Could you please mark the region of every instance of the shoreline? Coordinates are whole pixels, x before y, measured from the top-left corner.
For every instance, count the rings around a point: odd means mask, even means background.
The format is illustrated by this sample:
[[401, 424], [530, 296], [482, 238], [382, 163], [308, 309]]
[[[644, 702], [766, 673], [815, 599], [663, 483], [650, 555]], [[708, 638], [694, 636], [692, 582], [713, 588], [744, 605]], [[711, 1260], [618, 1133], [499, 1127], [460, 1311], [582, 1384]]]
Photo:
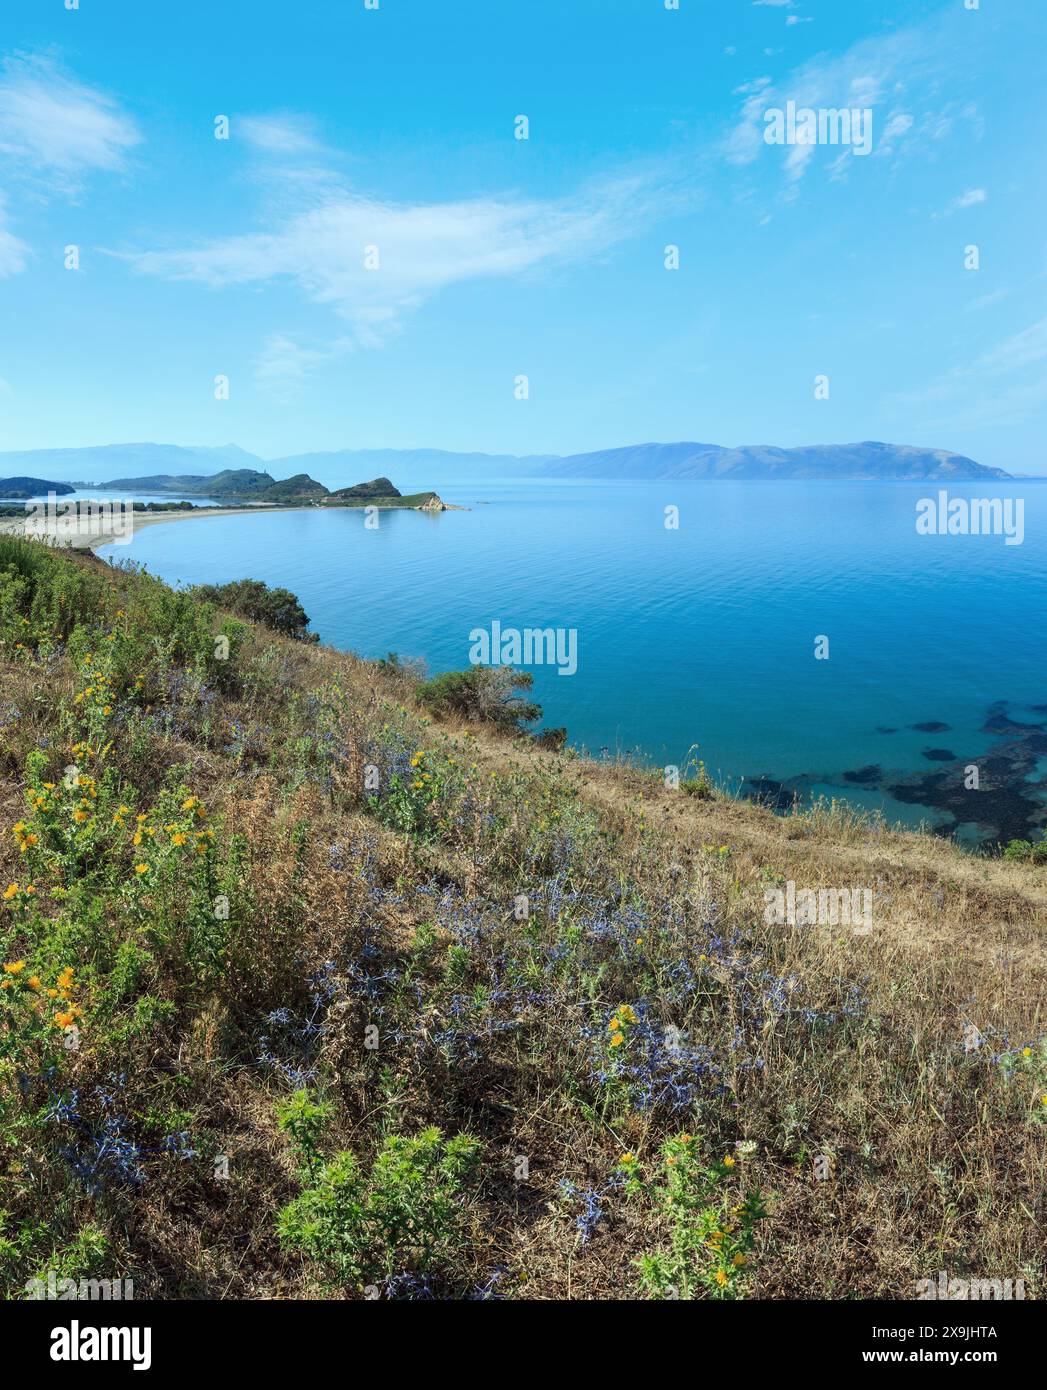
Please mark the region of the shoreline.
[[[236, 507], [201, 507], [190, 510], [159, 512], [133, 512], [132, 537], [142, 528], [167, 523], [207, 517], [331, 511], [362, 511], [371, 505], [378, 510], [417, 511], [433, 514], [445, 510], [470, 510], [465, 507], [444, 503], [440, 498], [440, 507], [405, 507], [377, 502], [351, 506], [306, 506], [259, 505]], [[25, 521], [19, 518], [0, 518], [0, 535], [12, 535], [30, 539], [40, 539], [58, 548], [96, 552], [105, 546], [125, 542], [125, 537], [112, 528], [95, 533], [83, 534], [75, 520], [63, 525], [61, 518], [42, 537], [27, 530], [28, 516]]]
[[[949, 749], [933, 749], [923, 755], [931, 763], [893, 764], [888, 757], [843, 772], [810, 772], [788, 775], [739, 773], [733, 799], [762, 803], [777, 811], [785, 810], [798, 795], [802, 804], [809, 804], [812, 783], [838, 788], [843, 802], [858, 810], [864, 804], [847, 794], [858, 789], [929, 815], [938, 821], [926, 826], [923, 814], [918, 825], [892, 816], [892, 810], [881, 810], [888, 824], [918, 830], [962, 844], [966, 838], [958, 833], [969, 825], [977, 826], [970, 848], [975, 851], [1013, 839], [1034, 839], [1047, 823], [1042, 803], [1032, 793], [1036, 783], [1029, 781], [1041, 757], [1047, 755], [1047, 719], [1030, 720], [1027, 715], [1010, 717], [1005, 701], [990, 706], [981, 733], [995, 735], [985, 756], [993, 758], [995, 767], [980, 798], [981, 815], [972, 823], [962, 781], [965, 759]], [[78, 533], [77, 518], [59, 518], [50, 534], [40, 538], [27, 533], [28, 516], [0, 518], [0, 533], [39, 539], [55, 548], [96, 554], [106, 545], [118, 547], [104, 562], [119, 562], [119, 527], [103, 527], [93, 534]], [[133, 513], [133, 529], [200, 517], [325, 510], [317, 505], [250, 505]], [[334, 506], [326, 510], [364, 510], [370, 504], [378, 510], [407, 510], [436, 512], [436, 508], [397, 506], [379, 503]], [[927, 733], [945, 732], [948, 725], [937, 721], [927, 726]], [[441, 510], [470, 510], [441, 502]], [[897, 733], [893, 728], [876, 732]]]

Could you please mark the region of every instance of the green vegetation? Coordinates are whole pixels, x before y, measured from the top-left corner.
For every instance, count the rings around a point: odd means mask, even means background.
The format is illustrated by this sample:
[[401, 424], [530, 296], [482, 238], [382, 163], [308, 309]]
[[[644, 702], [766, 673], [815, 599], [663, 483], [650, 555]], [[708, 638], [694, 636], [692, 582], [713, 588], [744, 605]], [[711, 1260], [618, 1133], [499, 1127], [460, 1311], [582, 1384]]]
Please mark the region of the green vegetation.
[[436, 492], [429, 491], [415, 494], [402, 495], [394, 491], [394, 495], [386, 496], [354, 496], [347, 492], [331, 494], [322, 504], [326, 506], [363, 507], [379, 505], [384, 509], [415, 509], [426, 508], [440, 510], [444, 508]]
[[1008, 842], [1004, 849], [1004, 857], [1013, 861], [1034, 864], [1047, 864], [1047, 831], [1037, 843], [1022, 839], [1014, 839]]
[[442, 674], [419, 686], [418, 699], [437, 716], [455, 715], [465, 720], [479, 722], [507, 732], [519, 732], [527, 724], [541, 718], [541, 706], [525, 698], [523, 692], [530, 692], [534, 679], [528, 672], [520, 672], [508, 667], [491, 667], [476, 665], [462, 671]]
[[68, 495], [76, 489], [67, 483], [51, 482], [37, 478], [22, 476], [0, 479], [0, 499], [27, 499], [45, 496], [50, 492], [59, 495]]
[[[385, 509], [396, 508], [443, 510], [443, 505], [436, 493], [429, 491], [403, 496], [389, 479], [382, 477], [331, 492], [323, 485], [304, 473], [277, 482], [266, 472], [250, 469], [222, 470], [214, 475], [176, 475], [166, 474], [118, 479], [98, 487], [133, 492], [174, 492], [211, 499], [221, 506], [280, 505], [292, 506], [311, 505], [358, 507], [379, 505]], [[36, 483], [45, 491], [49, 488], [67, 492], [74, 490], [63, 485]], [[33, 495], [29, 492], [13, 491], [4, 493], [0, 484], [0, 495], [15, 498]], [[28, 479], [11, 479], [10, 483], [33, 483]]]
[[401, 494], [388, 478], [383, 476], [373, 480], [336, 490], [330, 494], [333, 499], [349, 501], [400, 498]]
[[[1022, 1278], [1029, 1298], [1043, 1291], [1047, 1056], [1042, 1017], [1047, 874], [1041, 863], [968, 855], [934, 837], [897, 832], [835, 804], [784, 817], [719, 795], [668, 789], [660, 773], [548, 751], [519, 732], [531, 709], [525, 683], [466, 672], [428, 682], [396, 659], [374, 664], [300, 640], [306, 619], [293, 597], [250, 585], [176, 592], [147, 574], [0, 535], [0, 1294], [18, 1299], [34, 1277], [131, 1278], [137, 1298], [914, 1298], [920, 1278]], [[767, 925], [764, 894], [791, 879], [804, 886], [868, 884], [877, 892], [873, 933]]]
[[272, 630], [296, 640], [318, 641], [318, 634], [307, 632], [309, 619], [296, 596], [285, 588], [271, 587], [258, 580], [245, 579], [221, 585], [196, 585], [188, 592], [202, 600], [264, 625]]
[[259, 498], [270, 489], [282, 486], [265, 471], [246, 469], [225, 469], [211, 475], [183, 474], [160, 474], [117, 479], [97, 485], [101, 488], [134, 492], [172, 492], [216, 498]]
[[[278, 1229], [284, 1243], [313, 1257], [338, 1285], [388, 1285], [436, 1277], [448, 1288], [469, 1261], [464, 1258], [471, 1242], [470, 1213], [462, 1189], [477, 1167], [481, 1145], [463, 1133], [445, 1142], [438, 1129], [430, 1127], [411, 1139], [393, 1135], [385, 1140], [368, 1173], [363, 1172], [354, 1153], [344, 1151], [322, 1165], [316, 1159], [312, 1136], [300, 1147], [306, 1163], [304, 1192], [279, 1212]], [[298, 1113], [281, 1122], [289, 1129], [298, 1119]], [[297, 1110], [310, 1103], [301, 1092]]]
[[702, 1289], [709, 1298], [735, 1299], [747, 1288], [759, 1222], [768, 1217], [760, 1192], [753, 1192], [736, 1204], [730, 1193], [730, 1179], [738, 1161], [731, 1153], [708, 1166], [702, 1162], [699, 1139], [685, 1132], [664, 1142], [657, 1164], [651, 1164], [649, 1176], [631, 1153], [623, 1156], [620, 1165], [628, 1198], [645, 1202], [658, 1228], [666, 1231], [664, 1246], [639, 1258], [642, 1284], [654, 1299], [693, 1299]]
[[298, 474], [286, 480], [274, 483], [257, 494], [257, 499], [266, 502], [283, 503], [318, 500], [328, 497], [328, 489], [305, 474]]

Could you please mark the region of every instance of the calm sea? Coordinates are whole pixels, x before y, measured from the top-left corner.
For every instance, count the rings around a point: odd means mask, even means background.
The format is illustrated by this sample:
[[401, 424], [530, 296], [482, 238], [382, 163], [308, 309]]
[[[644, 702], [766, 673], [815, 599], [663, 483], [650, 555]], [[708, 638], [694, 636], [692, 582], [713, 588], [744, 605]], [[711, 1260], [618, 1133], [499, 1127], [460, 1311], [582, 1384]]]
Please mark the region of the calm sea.
[[[129, 546], [109, 547], [106, 558], [136, 560], [172, 583], [255, 577], [297, 592], [323, 641], [370, 656], [422, 657], [433, 673], [468, 665], [471, 629], [553, 627], [575, 632], [578, 658], [575, 675], [534, 666], [534, 688], [549, 725], [565, 725], [572, 743], [597, 755], [630, 752], [660, 766], [683, 765], [694, 745], [712, 774], [736, 791], [744, 784], [838, 796], [913, 824], [923, 820], [973, 840], [1029, 826], [1047, 805], [1047, 641], [1043, 617], [1047, 595], [1047, 485], [1035, 482], [948, 485], [949, 496], [1023, 498], [1025, 541], [1007, 546], [1003, 536], [920, 536], [915, 525], [917, 499], [937, 496], [937, 484], [724, 482], [456, 481], [396, 478], [403, 490], [426, 485], [468, 510], [440, 513], [382, 512], [378, 529], [368, 530], [361, 511], [293, 512], [187, 521], [144, 528]], [[995, 772], [957, 806], [953, 790], [969, 764], [985, 769], [990, 753]], [[666, 528], [666, 507], [679, 508], [679, 529]], [[815, 659], [817, 639], [828, 638], [828, 659]]]

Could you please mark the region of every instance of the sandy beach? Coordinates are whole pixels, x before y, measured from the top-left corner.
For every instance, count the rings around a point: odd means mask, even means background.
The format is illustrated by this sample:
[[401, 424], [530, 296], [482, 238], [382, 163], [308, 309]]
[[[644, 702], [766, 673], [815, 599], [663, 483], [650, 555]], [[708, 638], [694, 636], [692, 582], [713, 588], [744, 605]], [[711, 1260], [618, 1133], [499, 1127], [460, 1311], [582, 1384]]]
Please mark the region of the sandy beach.
[[[0, 517], [0, 533], [43, 539], [60, 548], [97, 551], [104, 546], [128, 540], [127, 534], [121, 525], [108, 524], [103, 516], [92, 520], [88, 526], [83, 519], [56, 518], [48, 523], [42, 537], [39, 528], [27, 528], [27, 519]], [[255, 505], [246, 507], [198, 508], [192, 510], [163, 512], [134, 512], [133, 517], [133, 532], [155, 525], [216, 516], [256, 515], [278, 511], [282, 513], [325, 510], [314, 506], [295, 507]], [[388, 508], [379, 503], [372, 504], [380, 510], [436, 510], [422, 507], [402, 508]], [[441, 503], [440, 510], [468, 510], [463, 508]], [[365, 508], [340, 507], [329, 510], [361, 510]]]
[[[66, 522], [60, 518], [46, 526], [45, 538], [53, 545], [65, 548], [96, 551], [104, 546], [128, 539], [122, 528], [106, 525], [104, 521], [97, 527], [87, 527], [82, 519]], [[190, 511], [175, 511], [160, 513], [137, 512], [133, 514], [133, 531], [160, 524], [212, 516], [255, 514], [276, 508], [246, 507], [242, 508], [201, 508]], [[0, 522], [0, 534], [28, 535], [34, 538], [41, 538], [36, 530], [27, 529], [27, 522], [19, 518], [2, 518]], [[278, 508], [282, 511], [301, 511], [314, 509], [304, 508]]]

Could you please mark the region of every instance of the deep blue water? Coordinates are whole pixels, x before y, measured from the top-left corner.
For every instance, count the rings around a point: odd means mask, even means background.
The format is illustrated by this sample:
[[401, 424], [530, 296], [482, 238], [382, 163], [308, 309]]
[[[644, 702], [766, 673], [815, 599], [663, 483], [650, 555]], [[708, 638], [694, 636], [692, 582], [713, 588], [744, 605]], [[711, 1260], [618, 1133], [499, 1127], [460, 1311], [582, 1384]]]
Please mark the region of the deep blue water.
[[[886, 811], [891, 818], [951, 825], [954, 819], [925, 802], [904, 805], [887, 790], [909, 776], [945, 771], [953, 764], [924, 757], [934, 748], [976, 764], [1003, 736], [984, 730], [991, 707], [1033, 727], [1047, 721], [1047, 485], [1031, 482], [948, 485], [949, 496], [1020, 496], [1025, 502], [1025, 542], [1010, 547], [1001, 536], [919, 536], [915, 529], [916, 499], [937, 494], [938, 485], [768, 482], [441, 481], [396, 479], [402, 488], [426, 485], [471, 510], [442, 513], [382, 512], [378, 530], [367, 530], [360, 510], [286, 512], [151, 525], [107, 557], [134, 560], [173, 583], [259, 578], [297, 592], [323, 641], [370, 656], [424, 657], [433, 673], [468, 665], [471, 628], [557, 626], [577, 631], [578, 671], [573, 676], [532, 668], [546, 724], [567, 726], [571, 742], [592, 752], [634, 751], [660, 765], [684, 763], [693, 744], [713, 774], [737, 790], [743, 778], [765, 777]], [[1037, 800], [1047, 795], [1047, 734], [1037, 763], [1035, 731], [1019, 757], [1021, 789]], [[1000, 822], [970, 793], [971, 815], [955, 815], [961, 837], [983, 838]], [[680, 507], [679, 530], [663, 525], [667, 505]], [[829, 638], [829, 660], [815, 660], [815, 639]], [[910, 726], [932, 720], [946, 725], [945, 732], [919, 732]], [[848, 782], [843, 774], [871, 767], [867, 784]]]

